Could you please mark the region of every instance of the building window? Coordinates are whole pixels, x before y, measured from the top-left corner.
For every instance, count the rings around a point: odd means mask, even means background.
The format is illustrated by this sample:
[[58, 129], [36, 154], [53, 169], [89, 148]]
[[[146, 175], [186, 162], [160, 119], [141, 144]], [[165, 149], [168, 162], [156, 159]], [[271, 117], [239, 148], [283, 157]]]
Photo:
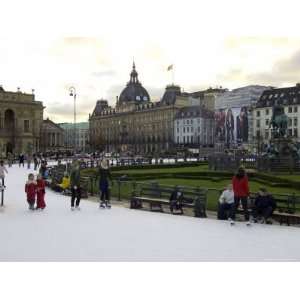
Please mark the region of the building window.
[[269, 130], [266, 130], [265, 133], [265, 139], [269, 139]]
[[256, 127], [259, 128], [260, 128], [260, 120], [256, 120]]
[[193, 145], [193, 136], [191, 136], [191, 142]]
[[24, 132], [28, 133], [29, 131], [29, 120], [24, 120]]
[[292, 106], [288, 107], [288, 113], [292, 113], [292, 107], [290, 107]]
[[288, 120], [288, 126], [291, 127], [292, 125], [292, 119], [290, 117]]
[[265, 114], [268, 115], [269, 115], [269, 109], [266, 109]]
[[268, 126], [269, 124], [269, 119], [266, 119], [265, 121], [265, 125]]
[[296, 106], [294, 106], [294, 113], [297, 113], [298, 111], [298, 107]]
[[298, 121], [297, 123], [298, 119], [296, 118], [294, 118], [294, 126], [297, 127], [298, 125]]
[[189, 127], [187, 127], [187, 131], [189, 134]]
[[191, 127], [191, 132], [193, 132], [193, 127]]
[[256, 111], [256, 116], [259, 117], [260, 117], [260, 111], [258, 111], [260, 110]]
[[185, 133], [185, 127], [183, 127], [183, 133]]
[[258, 129], [256, 132], [256, 136], [259, 140], [260, 136], [260, 131]]
[[179, 136], [177, 136], [177, 144], [179, 144]]
[[292, 133], [292, 129], [289, 129], [288, 132], [288, 136], [291, 137], [292, 137], [293, 131]]
[[298, 131], [296, 127], [294, 130], [294, 137], [297, 138], [298, 138]]
[[185, 135], [183, 138], [183, 142], [185, 145]]

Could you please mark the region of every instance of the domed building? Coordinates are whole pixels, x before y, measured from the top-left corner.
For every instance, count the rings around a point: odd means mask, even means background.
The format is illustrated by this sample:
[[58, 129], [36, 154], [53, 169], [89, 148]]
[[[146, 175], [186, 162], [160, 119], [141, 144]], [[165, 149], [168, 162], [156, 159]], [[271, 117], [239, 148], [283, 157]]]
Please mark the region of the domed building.
[[148, 102], [151, 100], [147, 91], [138, 80], [138, 74], [135, 67], [135, 63], [133, 63], [133, 68], [130, 74], [130, 81], [128, 82], [126, 87], [124, 88], [119, 97], [119, 105], [125, 105], [123, 104], [133, 103], [138, 104]]
[[91, 147], [96, 151], [116, 152], [125, 154], [154, 155], [168, 152], [173, 149], [174, 141], [174, 119], [177, 111], [181, 108], [189, 105], [189, 96], [187, 93], [183, 94], [179, 86], [171, 85], [167, 87], [160, 101], [152, 101], [148, 92], [143, 86], [139, 80], [134, 62], [130, 76], [130, 80], [117, 98], [115, 107], [108, 106], [108, 101], [102, 100], [96, 102], [96, 105], [89, 119], [90, 125], [90, 139]]

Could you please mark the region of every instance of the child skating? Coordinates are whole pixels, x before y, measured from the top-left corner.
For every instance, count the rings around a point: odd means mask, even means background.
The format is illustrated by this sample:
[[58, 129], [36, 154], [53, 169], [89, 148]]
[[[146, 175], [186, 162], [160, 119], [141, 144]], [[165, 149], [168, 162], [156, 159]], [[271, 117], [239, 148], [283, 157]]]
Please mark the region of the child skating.
[[34, 179], [34, 173], [33, 175], [32, 173], [28, 175], [28, 180], [25, 185], [25, 190], [27, 197], [27, 201], [29, 205], [29, 210], [34, 210], [35, 200], [36, 199], [37, 185], [36, 181]]
[[42, 210], [46, 207], [45, 200], [45, 181], [43, 179], [41, 174], [38, 174], [37, 177], [37, 204], [36, 209], [38, 210]]
[[9, 173], [8, 172], [5, 166], [4, 167], [4, 162], [2, 159], [0, 162], [0, 178], [2, 186], [5, 187], [5, 173]]

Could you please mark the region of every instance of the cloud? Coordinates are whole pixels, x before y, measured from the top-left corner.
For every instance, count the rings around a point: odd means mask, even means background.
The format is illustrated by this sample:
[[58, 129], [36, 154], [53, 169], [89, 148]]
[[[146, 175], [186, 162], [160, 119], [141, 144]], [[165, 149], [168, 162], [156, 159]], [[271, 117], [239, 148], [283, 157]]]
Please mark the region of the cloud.
[[275, 63], [272, 68], [269, 72], [265, 72], [250, 74], [246, 76], [246, 79], [252, 82], [261, 82], [273, 85], [280, 86], [288, 84], [293, 85], [299, 82], [300, 57], [300, 49], [295, 52], [292, 56], [288, 58], [282, 59]]
[[105, 71], [92, 72], [91, 75], [95, 77], [109, 77], [117, 75], [115, 74], [117, 73], [113, 70], [103, 70]]

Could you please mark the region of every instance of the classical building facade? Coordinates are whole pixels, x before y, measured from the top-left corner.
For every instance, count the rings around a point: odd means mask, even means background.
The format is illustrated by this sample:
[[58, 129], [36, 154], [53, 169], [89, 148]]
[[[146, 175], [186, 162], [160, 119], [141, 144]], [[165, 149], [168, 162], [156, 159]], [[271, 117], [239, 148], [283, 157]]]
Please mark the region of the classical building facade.
[[88, 152], [90, 147], [89, 146], [89, 122], [78, 122], [80, 123], [76, 123], [76, 138], [74, 135], [74, 123], [62, 123], [58, 124], [64, 131], [63, 143], [66, 150], [74, 150], [76, 147], [76, 151], [83, 152]]
[[180, 87], [175, 85], [167, 86], [163, 96], [160, 101], [153, 102], [150, 98], [149, 94], [139, 81], [137, 72], [133, 63], [133, 68], [130, 76], [130, 80], [119, 96], [115, 107], [110, 107], [107, 101], [103, 100], [97, 101], [95, 108], [89, 119], [90, 125], [90, 142], [93, 149], [108, 152], [119, 152], [137, 154], [151, 154], [169, 152], [174, 144], [174, 119], [177, 112], [182, 107], [189, 106], [189, 96], [182, 93]]
[[56, 124], [52, 121], [47, 118], [47, 119], [43, 121], [42, 125], [41, 140], [40, 147], [42, 152], [54, 152], [62, 150], [64, 150], [64, 131], [60, 126]]
[[292, 138], [296, 141], [300, 141], [299, 137], [300, 127], [300, 82], [296, 86], [283, 88], [272, 88], [264, 91], [256, 105], [253, 113], [254, 125], [253, 130], [253, 134], [257, 142], [263, 142], [267, 143], [271, 137], [271, 128], [270, 123], [272, 118], [273, 110], [274, 106], [283, 106], [285, 114], [288, 116], [288, 126], [287, 135]]
[[31, 94], [24, 93], [19, 90], [16, 92], [5, 91], [1, 85], [0, 88], [0, 152], [3, 157], [9, 152], [17, 154], [20, 153], [26, 153], [30, 154], [40, 150], [40, 144], [41, 130], [43, 119], [43, 112], [44, 108], [42, 102], [36, 101], [33, 93]]
[[214, 112], [202, 107], [198, 106], [192, 106], [188, 107], [185, 107], [179, 110], [176, 115], [174, 122], [174, 139], [176, 144], [192, 148], [204, 146], [212, 146], [214, 143]]

